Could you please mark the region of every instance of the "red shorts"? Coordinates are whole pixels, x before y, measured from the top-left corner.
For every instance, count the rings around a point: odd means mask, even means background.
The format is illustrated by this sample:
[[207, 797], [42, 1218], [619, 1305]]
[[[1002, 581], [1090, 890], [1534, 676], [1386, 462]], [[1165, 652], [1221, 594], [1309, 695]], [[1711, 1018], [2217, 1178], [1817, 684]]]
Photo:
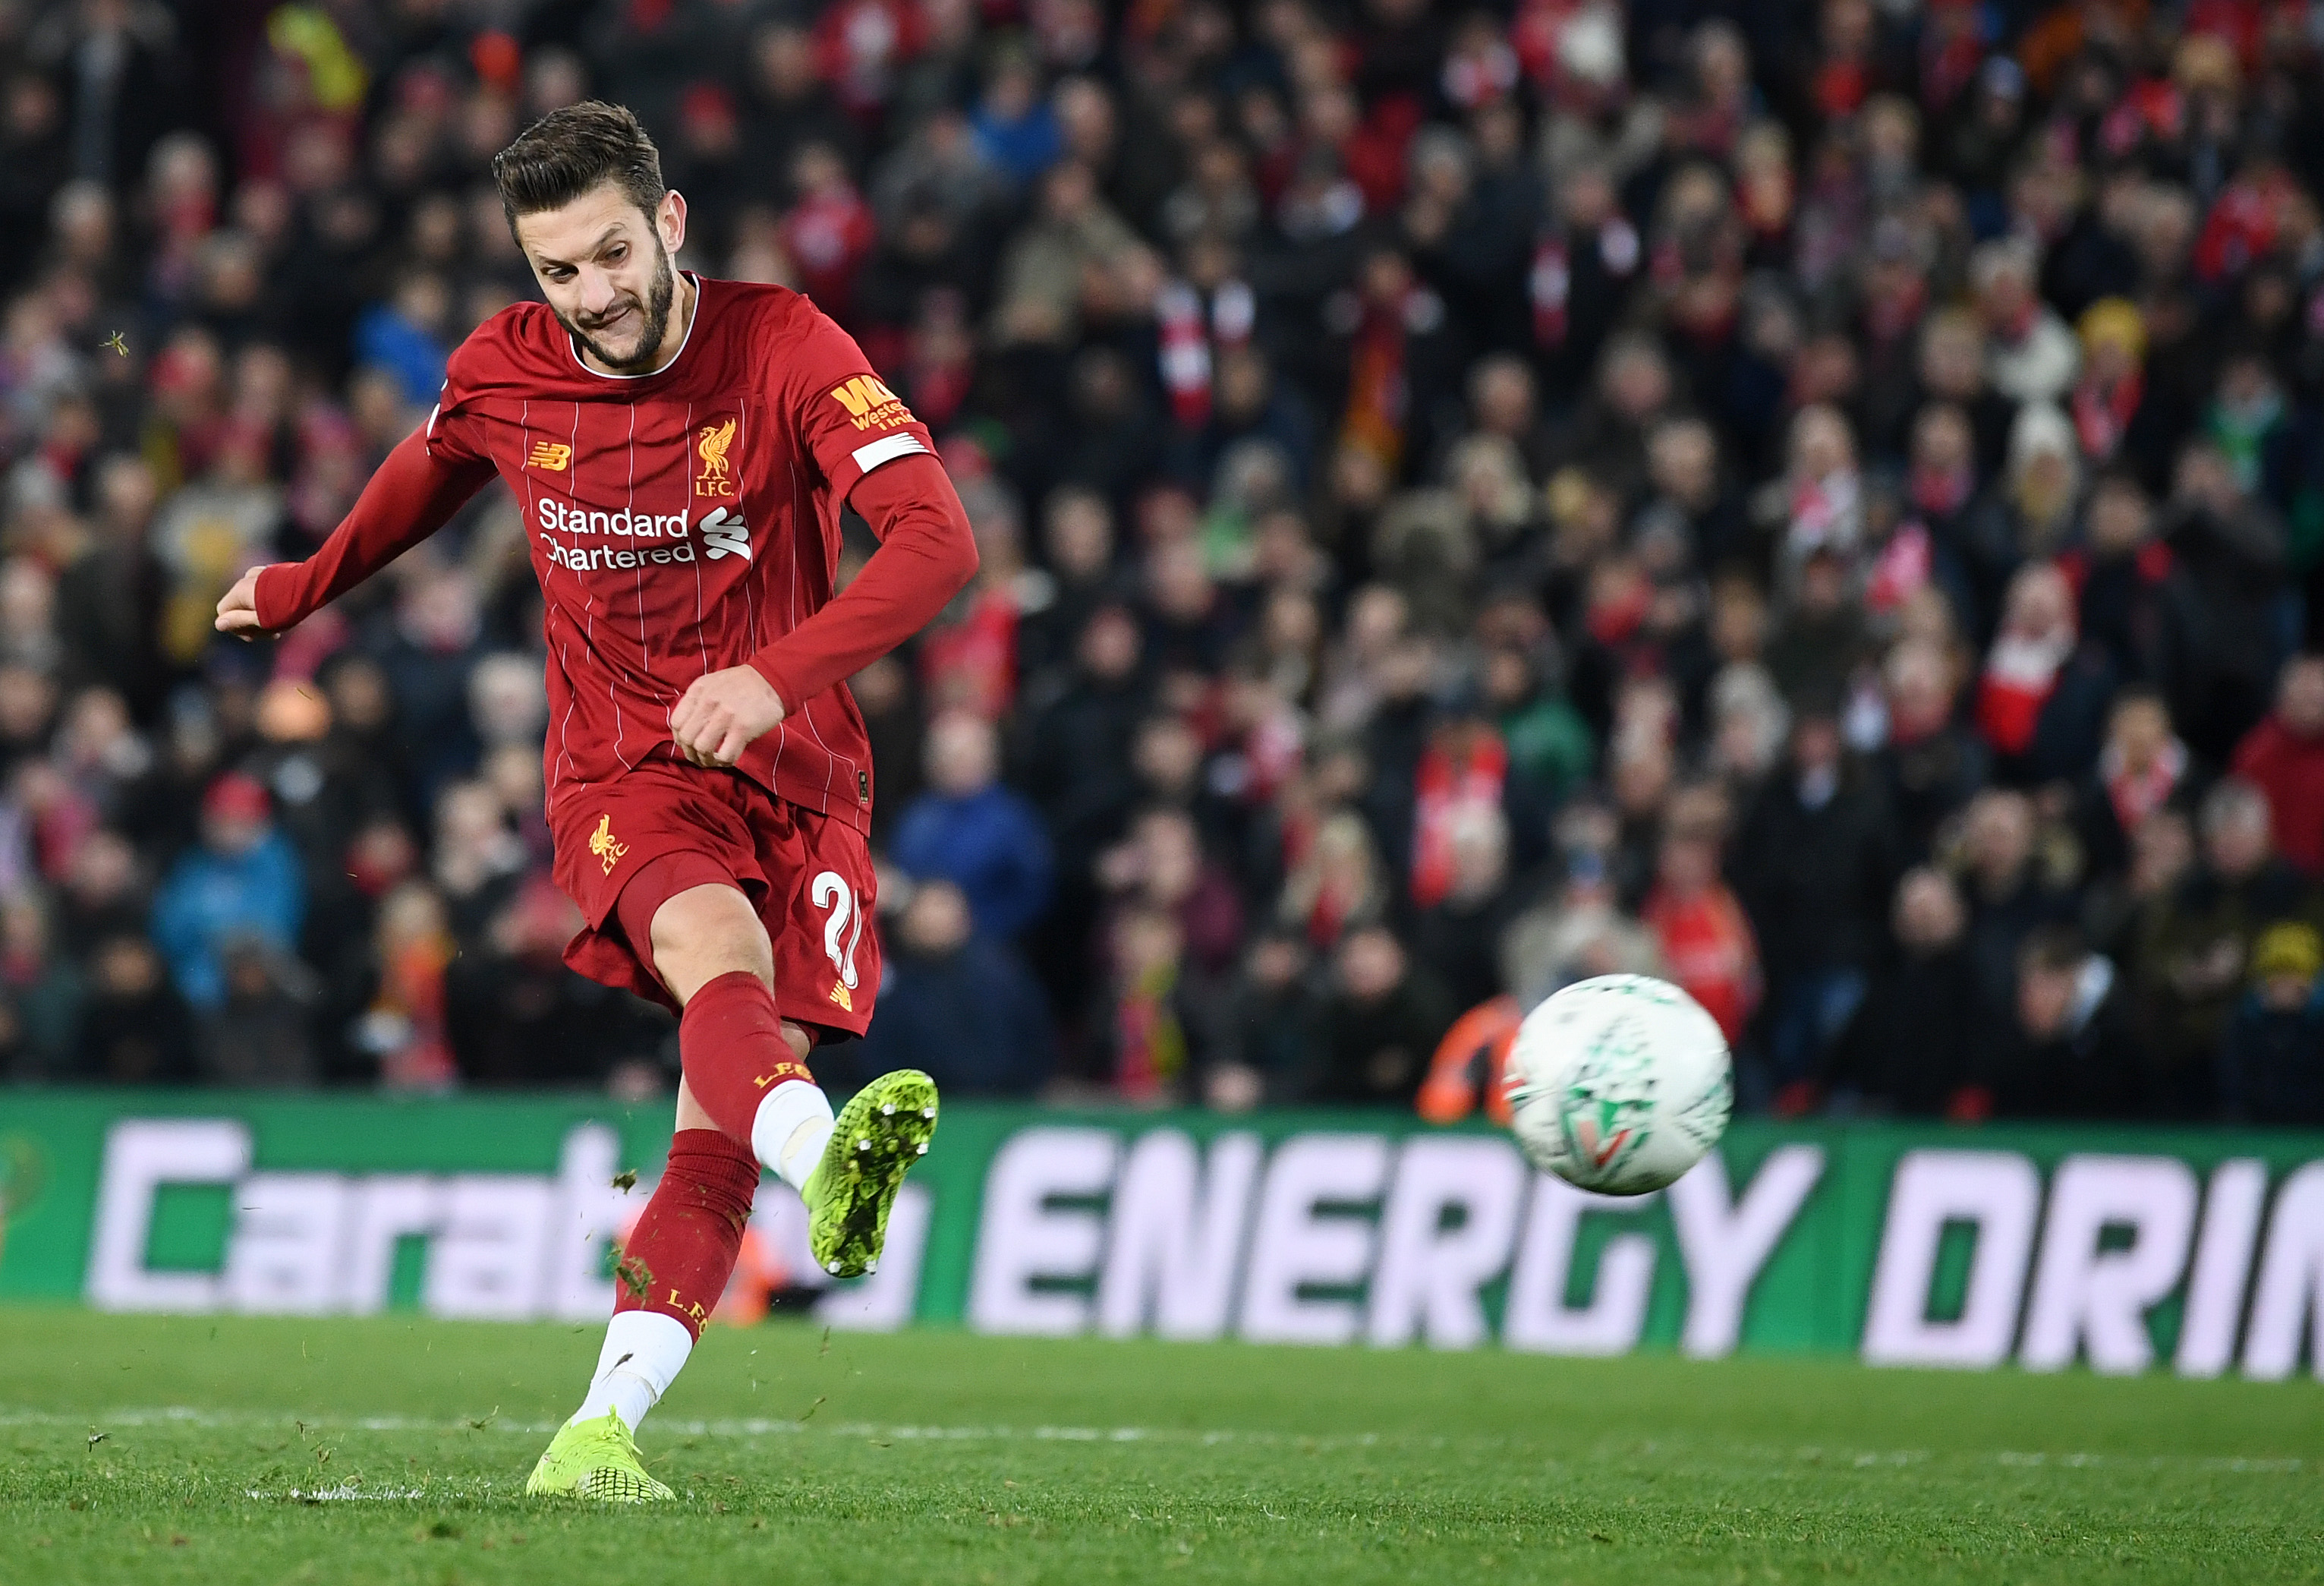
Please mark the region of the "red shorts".
[[861, 1035], [869, 1024], [881, 973], [881, 950], [873, 920], [877, 883], [865, 837], [847, 821], [802, 808], [772, 793], [738, 772], [697, 767], [657, 756], [604, 787], [569, 798], [553, 823], [556, 881], [581, 909], [586, 927], [566, 948], [565, 962], [594, 980], [645, 997], [676, 1011], [676, 1005], [652, 969], [645, 941], [653, 914], [669, 897], [702, 884], [731, 884], [746, 894], [772, 944], [775, 998], [781, 1016], [811, 1029]]

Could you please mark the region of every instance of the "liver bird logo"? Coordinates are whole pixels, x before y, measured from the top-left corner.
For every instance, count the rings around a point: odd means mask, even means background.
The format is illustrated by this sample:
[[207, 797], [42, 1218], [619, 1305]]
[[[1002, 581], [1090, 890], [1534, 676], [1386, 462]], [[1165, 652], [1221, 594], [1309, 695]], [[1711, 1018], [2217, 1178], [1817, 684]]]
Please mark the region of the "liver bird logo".
[[628, 850], [627, 845], [615, 839], [610, 830], [610, 814], [604, 814], [587, 842], [590, 853], [601, 859], [604, 872], [609, 874]]
[[696, 450], [703, 467], [696, 485], [696, 494], [725, 496], [733, 494], [731, 465], [727, 455], [737, 431], [738, 420], [730, 416], [723, 423], [704, 426], [699, 434]]

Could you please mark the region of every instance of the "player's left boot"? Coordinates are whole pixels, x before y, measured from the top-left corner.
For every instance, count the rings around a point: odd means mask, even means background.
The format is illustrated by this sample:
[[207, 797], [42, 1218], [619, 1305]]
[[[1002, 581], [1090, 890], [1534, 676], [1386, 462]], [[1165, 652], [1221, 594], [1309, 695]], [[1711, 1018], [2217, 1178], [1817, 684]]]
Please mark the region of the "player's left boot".
[[610, 1410], [603, 1416], [561, 1427], [538, 1462], [526, 1485], [527, 1495], [567, 1495], [605, 1503], [640, 1503], [674, 1499], [672, 1489], [644, 1471], [630, 1432], [618, 1412]]
[[834, 1277], [853, 1277], [876, 1270], [891, 1209], [908, 1171], [927, 1149], [939, 1113], [936, 1087], [927, 1074], [903, 1069], [875, 1079], [853, 1097], [838, 1116], [822, 1157], [800, 1191], [810, 1217], [809, 1247], [816, 1264]]

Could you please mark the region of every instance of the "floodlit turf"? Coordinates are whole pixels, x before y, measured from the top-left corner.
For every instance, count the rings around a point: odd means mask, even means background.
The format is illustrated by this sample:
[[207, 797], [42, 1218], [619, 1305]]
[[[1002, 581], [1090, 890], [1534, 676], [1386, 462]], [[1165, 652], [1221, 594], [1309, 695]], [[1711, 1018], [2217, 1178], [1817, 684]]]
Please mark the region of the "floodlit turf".
[[667, 1508], [608, 1512], [520, 1495], [525, 1473], [594, 1361], [598, 1329], [375, 1322], [109, 1318], [55, 1310], [0, 1311], [0, 1581], [826, 1582], [1354, 1581], [2258, 1581], [2324, 1580], [2324, 1393], [2318, 1385], [1904, 1374], [1819, 1361], [1551, 1360], [1520, 1356], [831, 1334], [791, 1323], [714, 1332], [640, 1440], [651, 1467], [683, 1495]]

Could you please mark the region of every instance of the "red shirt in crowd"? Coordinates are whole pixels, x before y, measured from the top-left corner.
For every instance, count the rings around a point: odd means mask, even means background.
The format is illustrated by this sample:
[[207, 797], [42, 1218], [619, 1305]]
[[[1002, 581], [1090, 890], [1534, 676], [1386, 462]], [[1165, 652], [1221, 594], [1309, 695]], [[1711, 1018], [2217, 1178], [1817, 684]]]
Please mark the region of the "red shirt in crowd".
[[[781, 287], [696, 278], [697, 304], [682, 348], [662, 370], [628, 377], [590, 369], [547, 305], [518, 304], [481, 325], [452, 357], [438, 408], [384, 463], [348, 518], [309, 561], [266, 569], [256, 586], [260, 625], [274, 631], [296, 623], [425, 537], [496, 474], [515, 496], [543, 595], [549, 709], [544, 777], [550, 811], [576, 789], [613, 780], [652, 756], [675, 756], [669, 716], [690, 683], [706, 672], [751, 664], [778, 691], [788, 718], [745, 750], [739, 769], [784, 799], [865, 826], [872, 797], [872, 762], [862, 719], [842, 680], [918, 630], [964, 584], [976, 564], [969, 526], [924, 428], [872, 372], [854, 342], [806, 298]], [[843, 598], [834, 599], [842, 506], [850, 496], [884, 543]]]
[[2281, 717], [2273, 713], [2254, 728], [2236, 747], [2232, 763], [2234, 773], [2263, 788], [2270, 802], [2275, 846], [2288, 862], [2310, 877], [2324, 876], [2324, 736], [2300, 737], [2287, 728]]
[[1736, 1042], [1759, 998], [1760, 978], [1755, 937], [1745, 914], [1730, 891], [1722, 885], [1684, 894], [1670, 886], [1657, 886], [1646, 899], [1639, 918], [1655, 935], [1672, 979], [1709, 1012], [1730, 1043]]

